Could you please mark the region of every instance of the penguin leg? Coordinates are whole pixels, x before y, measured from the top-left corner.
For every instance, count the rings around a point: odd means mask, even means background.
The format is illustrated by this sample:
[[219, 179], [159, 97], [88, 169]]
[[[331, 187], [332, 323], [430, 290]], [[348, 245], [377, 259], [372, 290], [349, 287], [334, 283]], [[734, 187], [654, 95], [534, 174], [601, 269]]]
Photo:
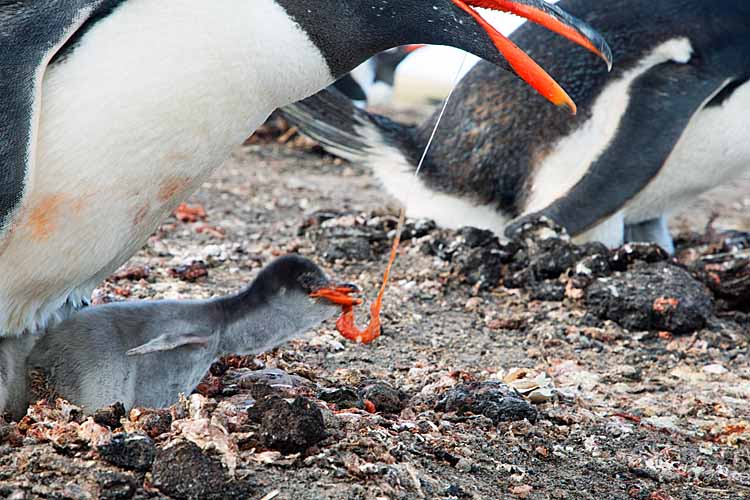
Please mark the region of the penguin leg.
[[580, 235], [610, 216], [620, 211], [657, 176], [696, 113], [732, 80], [734, 71], [707, 65], [703, 67], [669, 62], [655, 66], [633, 82], [629, 92], [629, 105], [620, 120], [617, 134], [607, 148], [589, 167], [585, 175], [565, 194], [540, 211], [523, 217], [508, 226], [505, 234], [510, 238], [529, 220], [544, 215], [567, 229], [571, 236]]
[[621, 211], [588, 230], [578, 235], [573, 238], [574, 243], [579, 244], [590, 242], [598, 242], [602, 243], [611, 249], [617, 248], [623, 245], [625, 241], [625, 227], [624, 216]]
[[669, 231], [667, 220], [665, 216], [633, 224], [625, 224], [625, 242], [653, 242], [660, 246], [670, 254], [674, 254], [674, 245], [673, 240]]

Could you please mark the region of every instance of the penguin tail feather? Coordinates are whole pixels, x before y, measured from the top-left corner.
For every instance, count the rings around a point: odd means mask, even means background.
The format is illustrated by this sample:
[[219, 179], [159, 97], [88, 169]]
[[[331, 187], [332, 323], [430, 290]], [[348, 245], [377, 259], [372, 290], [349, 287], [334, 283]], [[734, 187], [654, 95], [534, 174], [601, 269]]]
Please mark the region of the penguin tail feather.
[[334, 89], [329, 88], [294, 104], [282, 108], [281, 112], [290, 124], [298, 128], [301, 133], [318, 142], [327, 152], [352, 162], [374, 169], [390, 166], [403, 170], [413, 171], [416, 164], [414, 160], [416, 148], [414, 140], [414, 127], [403, 125], [387, 118], [356, 107], [349, 98]]

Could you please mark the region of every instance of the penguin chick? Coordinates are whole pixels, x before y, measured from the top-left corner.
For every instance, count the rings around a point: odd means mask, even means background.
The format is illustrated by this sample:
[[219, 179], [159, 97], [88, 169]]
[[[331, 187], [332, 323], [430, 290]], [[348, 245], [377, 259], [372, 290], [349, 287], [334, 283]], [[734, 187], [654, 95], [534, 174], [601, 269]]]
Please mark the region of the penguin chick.
[[[291, 255], [277, 259], [261, 271], [249, 287], [236, 294], [207, 300], [179, 301], [170, 300], [118, 303], [86, 308], [48, 330], [42, 337], [25, 336], [17, 339], [5, 339], [0, 346], [0, 353], [11, 359], [19, 359], [10, 354], [13, 349], [30, 351], [25, 366], [25, 376], [18, 376], [9, 384], [13, 417], [21, 417], [29, 403], [38, 397], [59, 396], [83, 407], [87, 413], [119, 401], [128, 409], [135, 407], [165, 407], [177, 401], [180, 393], [190, 394], [214, 362], [222, 356], [233, 353], [246, 355], [265, 351], [305, 332], [341, 311], [342, 305], [357, 304], [359, 300], [348, 295], [358, 290], [351, 284], [333, 284], [316, 264], [302, 257]], [[31, 378], [37, 379], [43, 374], [46, 395], [35, 393]]]

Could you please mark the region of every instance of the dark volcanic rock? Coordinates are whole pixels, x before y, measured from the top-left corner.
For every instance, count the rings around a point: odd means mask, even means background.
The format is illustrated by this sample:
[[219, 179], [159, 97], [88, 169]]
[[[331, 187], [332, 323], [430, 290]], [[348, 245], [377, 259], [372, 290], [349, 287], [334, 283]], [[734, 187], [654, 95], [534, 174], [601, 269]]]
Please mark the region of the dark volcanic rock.
[[235, 384], [242, 388], [249, 388], [253, 386], [262, 385], [272, 388], [292, 388], [310, 386], [312, 385], [311, 381], [298, 375], [290, 374], [282, 370], [275, 368], [267, 368], [258, 370], [240, 369], [234, 370], [227, 374], [226, 382], [230, 384]]
[[374, 382], [366, 383], [360, 388], [359, 392], [362, 398], [368, 400], [374, 404], [376, 412], [391, 414], [398, 414], [403, 410], [405, 401], [407, 399], [406, 394], [399, 390], [384, 382]]
[[612, 271], [609, 260], [606, 253], [604, 254], [599, 254], [589, 255], [580, 260], [575, 267], [575, 274], [582, 277], [591, 278], [605, 277], [611, 275]]
[[318, 394], [318, 398], [324, 401], [335, 404], [340, 409], [353, 408], [364, 409], [364, 401], [353, 388], [345, 387], [340, 388], [326, 389]]
[[130, 411], [130, 420], [135, 424], [138, 429], [142, 431], [150, 437], [155, 438], [165, 433], [170, 432], [173, 419], [171, 412], [167, 409], [154, 409], [136, 408]]
[[[300, 228], [299, 234], [305, 236], [313, 242], [324, 259], [330, 262], [341, 259], [360, 261], [366, 261], [374, 259], [376, 255], [387, 250], [389, 240], [388, 231], [396, 227], [396, 221], [389, 218], [372, 217], [367, 214], [321, 212], [309, 218]], [[406, 239], [429, 231], [429, 223], [414, 222], [409, 228], [409, 234]]]
[[0, 416], [0, 445], [8, 444], [8, 445], [16, 447], [22, 446], [24, 436], [19, 432], [17, 422], [8, 423]]
[[119, 473], [111, 471], [97, 471], [95, 474], [96, 481], [99, 487], [99, 494], [97, 498], [104, 500], [127, 500], [133, 497], [137, 490], [137, 486], [135, 478], [127, 474]]
[[285, 453], [293, 453], [302, 452], [324, 439], [326, 435], [323, 416], [319, 408], [309, 399], [297, 396], [292, 403], [273, 395], [260, 400], [248, 412], [251, 419], [260, 423], [260, 440], [262, 445]]
[[480, 288], [485, 289], [490, 289], [498, 286], [502, 275], [503, 253], [496, 249], [485, 247], [479, 247], [455, 254], [453, 260], [456, 266], [456, 271], [468, 284], [473, 285], [479, 284]]
[[437, 257], [444, 261], [450, 261], [456, 249], [456, 245], [454, 245], [446, 239], [441, 237], [432, 237], [423, 242], [420, 247], [420, 252], [426, 255]]
[[503, 265], [512, 261], [519, 248], [517, 244], [501, 244], [493, 232], [470, 227], [464, 227], [459, 230], [459, 238], [448, 245], [444, 252], [455, 265], [455, 270], [468, 284], [473, 285], [479, 284], [481, 289], [490, 289], [499, 285], [503, 272]]
[[495, 423], [506, 421], [516, 421], [526, 419], [530, 422], [535, 423], [539, 415], [536, 408], [527, 401], [514, 390], [501, 382], [491, 381], [487, 382], [475, 382], [456, 386], [445, 393], [436, 406], [436, 411], [455, 412], [459, 415], [471, 414], [478, 415], [483, 415], [491, 419]]
[[231, 478], [219, 459], [205, 454], [201, 450], [196, 444], [188, 441], [176, 441], [178, 442], [158, 451], [152, 469], [153, 485], [168, 496], [183, 500], [220, 500], [230, 498], [246, 498], [254, 493], [248, 483]]
[[366, 261], [374, 259], [375, 254], [370, 243], [369, 239], [362, 237], [352, 237], [348, 238], [338, 238], [327, 242], [322, 248], [322, 256], [326, 261], [331, 262], [340, 259], [345, 259], [359, 261]]
[[638, 261], [650, 263], [660, 262], [669, 259], [669, 254], [660, 246], [653, 243], [628, 243], [612, 252], [610, 259], [610, 265], [613, 270], [618, 271], [625, 271], [629, 266]]
[[169, 269], [170, 276], [178, 278], [183, 281], [190, 282], [194, 282], [204, 277], [208, 276], [208, 266], [201, 259], [196, 261], [192, 261], [190, 264], [180, 265], [173, 268]]
[[513, 272], [510, 268], [508, 273], [503, 276], [503, 286], [508, 289], [523, 288], [528, 284], [535, 281], [531, 272], [528, 268], [522, 268], [519, 270]]
[[466, 245], [470, 248], [475, 248], [494, 244], [497, 240], [497, 238], [493, 232], [488, 230], [483, 230], [472, 227], [464, 227], [459, 230], [460, 237], [462, 236]]
[[683, 269], [664, 263], [654, 265], [638, 264], [632, 270], [610, 278], [599, 278], [586, 291], [586, 302], [591, 311], [601, 318], [616, 321], [624, 327], [633, 330], [664, 330], [677, 333], [687, 333], [702, 328], [713, 311], [713, 304], [709, 291]]
[[422, 253], [433, 256], [452, 263], [454, 272], [465, 282], [472, 286], [478, 284], [480, 288], [487, 290], [498, 286], [503, 273], [503, 266], [513, 260], [520, 247], [515, 243], [501, 244], [493, 232], [470, 227], [463, 227], [458, 232], [444, 231], [423, 242], [420, 248]]
[[114, 429], [120, 426], [120, 421], [126, 414], [125, 409], [122, 403], [118, 402], [114, 404], [100, 409], [95, 412], [93, 416], [94, 423]]
[[583, 255], [582, 249], [560, 239], [555, 238], [551, 238], [540, 242], [537, 252], [532, 256], [529, 265], [532, 273], [537, 280], [554, 279], [558, 278], [568, 269], [574, 267], [576, 263]]
[[154, 442], [146, 435], [134, 433], [119, 433], [112, 436], [110, 441], [97, 447], [98, 454], [108, 462], [114, 465], [128, 469], [140, 471], [145, 471], [150, 468], [156, 454], [156, 448]]
[[559, 302], [563, 300], [565, 296], [565, 287], [560, 281], [549, 280], [548, 281], [538, 282], [531, 284], [529, 293], [532, 300], [537, 300], [553, 302]]
[[436, 225], [434, 221], [429, 219], [418, 219], [416, 220], [407, 220], [404, 225], [402, 232], [401, 240], [406, 241], [413, 239], [421, 238], [427, 235], [436, 229]]
[[739, 257], [731, 253], [707, 256], [691, 265], [690, 270], [719, 297], [729, 302], [732, 308], [747, 309], [750, 305], [750, 260], [747, 256]]

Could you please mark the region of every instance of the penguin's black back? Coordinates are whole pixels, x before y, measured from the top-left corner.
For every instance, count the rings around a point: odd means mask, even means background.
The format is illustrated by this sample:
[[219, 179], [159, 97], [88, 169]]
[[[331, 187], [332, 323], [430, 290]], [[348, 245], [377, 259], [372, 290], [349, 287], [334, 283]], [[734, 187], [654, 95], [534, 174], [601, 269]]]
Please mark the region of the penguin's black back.
[[[746, 55], [750, 44], [750, 3], [746, 0], [659, 0], [563, 0], [558, 4], [565, 10], [589, 23], [602, 33], [612, 49], [615, 65], [611, 75], [591, 53], [553, 33], [531, 23], [521, 26], [510, 38], [554, 77], [578, 105], [578, 115], [572, 117], [567, 110], [556, 108], [513, 75], [485, 62], [479, 62], [458, 85], [448, 106], [421, 174], [421, 179], [433, 189], [473, 197], [477, 203], [492, 205], [513, 216], [519, 215], [523, 207], [524, 197], [534, 166], [540, 163], [558, 141], [589, 120], [594, 102], [610, 81], [616, 81], [655, 47], [668, 40], [683, 37], [689, 38], [694, 50], [692, 64], [711, 64], [711, 55], [728, 45], [743, 45]], [[414, 143], [418, 151], [424, 147], [437, 119], [436, 113], [415, 130]]]

